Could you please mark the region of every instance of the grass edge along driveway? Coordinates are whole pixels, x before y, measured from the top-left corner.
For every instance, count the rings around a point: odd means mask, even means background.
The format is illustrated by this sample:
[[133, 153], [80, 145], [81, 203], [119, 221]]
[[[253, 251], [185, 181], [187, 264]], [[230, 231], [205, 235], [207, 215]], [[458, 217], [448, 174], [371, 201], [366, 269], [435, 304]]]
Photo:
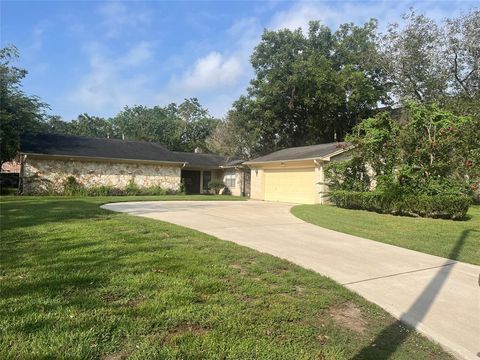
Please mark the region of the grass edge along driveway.
[[[413, 330], [397, 322], [383, 310], [329, 279], [283, 260], [189, 229], [159, 221], [110, 212], [98, 207], [104, 202], [115, 202], [119, 198], [1, 198], [0, 343], [0, 358], [137, 359], [224, 359], [352, 359], [383, 359], [389, 356], [396, 359], [442, 359], [451, 358], [442, 349]], [[400, 336], [404, 341], [393, 341]]]
[[[393, 245], [429, 254], [473, 264], [480, 265], [480, 205], [472, 205], [466, 215], [470, 218], [465, 221], [458, 221], [439, 219], [406, 217], [381, 214], [360, 210], [351, 210], [328, 205], [296, 205], [291, 211], [293, 215], [305, 221], [328, 229]], [[466, 236], [461, 250], [453, 254], [452, 250], [460, 236]]]

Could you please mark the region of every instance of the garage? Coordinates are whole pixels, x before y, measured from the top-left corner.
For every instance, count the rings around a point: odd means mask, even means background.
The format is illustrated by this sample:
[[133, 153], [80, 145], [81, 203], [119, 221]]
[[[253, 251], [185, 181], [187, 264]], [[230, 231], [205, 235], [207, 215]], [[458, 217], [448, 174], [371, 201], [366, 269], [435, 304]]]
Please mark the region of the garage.
[[324, 178], [324, 166], [333, 161], [341, 161], [350, 157], [348, 151], [352, 148], [349, 144], [335, 142], [322, 144], [299, 147], [287, 148], [244, 162], [251, 170], [250, 199], [294, 203], [312, 204], [317, 203], [321, 204], [328, 203], [328, 188]]
[[264, 174], [265, 188], [265, 200], [272, 201], [313, 204], [315, 201], [316, 194], [315, 189], [315, 172], [313, 167], [311, 168], [274, 169], [266, 169]]

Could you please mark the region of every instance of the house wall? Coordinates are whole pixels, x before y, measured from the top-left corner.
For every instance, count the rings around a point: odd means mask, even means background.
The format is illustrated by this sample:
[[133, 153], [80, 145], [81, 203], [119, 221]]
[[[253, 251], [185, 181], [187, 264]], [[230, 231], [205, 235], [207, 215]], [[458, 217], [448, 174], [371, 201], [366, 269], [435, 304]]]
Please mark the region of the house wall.
[[264, 173], [263, 168], [262, 168], [258, 166], [252, 166], [251, 169], [251, 179], [250, 198], [256, 200], [264, 200]]
[[229, 191], [230, 190], [231, 194], [236, 196], [240, 196], [242, 195], [243, 185], [243, 171], [240, 169], [230, 168], [232, 169], [227, 169], [223, 170], [222, 179], [223, 182], [226, 183], [227, 175], [235, 174], [235, 186], [228, 186]]
[[[328, 204], [328, 196], [329, 188], [325, 181], [325, 175], [324, 168], [329, 162], [342, 161], [350, 158], [351, 155], [347, 152], [345, 152], [327, 159], [325, 159], [330, 161], [316, 161], [312, 160], [280, 162], [259, 164], [250, 166], [251, 168], [251, 198], [258, 200], [265, 200], [265, 171], [272, 170], [290, 170], [286, 176], [291, 174], [298, 170], [298, 178], [293, 177], [292, 186], [303, 186], [301, 180], [306, 177], [303, 170], [307, 169], [311, 169], [314, 171], [313, 182], [314, 189], [311, 200], [307, 203]], [[294, 194], [291, 202], [296, 202], [294, 198]], [[296, 180], [298, 184], [294, 185]], [[302, 201], [306, 203], [308, 201]]]
[[102, 186], [108, 186], [120, 188], [124, 188], [132, 178], [139, 187], [160, 186], [165, 189], [172, 190], [179, 190], [180, 182], [180, 174], [181, 170], [179, 166], [174, 166], [158, 164], [138, 163], [81, 161], [77, 160], [65, 160], [38, 158], [30, 156], [23, 163], [21, 176], [23, 181], [23, 190], [25, 194], [34, 194], [46, 192], [62, 192], [65, 179], [69, 176], [74, 176], [79, 183], [86, 187]]

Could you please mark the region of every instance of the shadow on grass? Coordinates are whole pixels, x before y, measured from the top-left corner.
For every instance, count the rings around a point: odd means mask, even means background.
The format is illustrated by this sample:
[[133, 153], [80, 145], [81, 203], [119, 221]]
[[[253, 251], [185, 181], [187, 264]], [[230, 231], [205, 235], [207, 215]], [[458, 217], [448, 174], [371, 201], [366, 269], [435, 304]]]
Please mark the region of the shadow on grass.
[[[428, 312], [435, 299], [446, 281], [455, 264], [448, 259], [440, 268], [435, 276], [424, 289], [420, 295], [405, 313], [396, 321], [381, 331], [379, 335], [369, 344], [360, 350], [352, 359], [357, 360], [364, 359], [389, 359], [396, 351], [408, 338], [412, 331], [406, 324], [414, 328], [421, 322]], [[457, 258], [470, 232], [478, 232], [475, 230], [467, 229], [462, 231], [454, 246], [447, 257], [453, 259]]]
[[[87, 199], [62, 199], [54, 201], [25, 200], [16, 202], [3, 202], [1, 205], [1, 217], [2, 231], [6, 230], [24, 228], [41, 224], [56, 222], [62, 222], [80, 219], [90, 219], [95, 220], [96, 218], [103, 217], [108, 214], [107, 210], [99, 208], [98, 204], [87, 201]], [[79, 209], [84, 209], [84, 211], [79, 211]]]

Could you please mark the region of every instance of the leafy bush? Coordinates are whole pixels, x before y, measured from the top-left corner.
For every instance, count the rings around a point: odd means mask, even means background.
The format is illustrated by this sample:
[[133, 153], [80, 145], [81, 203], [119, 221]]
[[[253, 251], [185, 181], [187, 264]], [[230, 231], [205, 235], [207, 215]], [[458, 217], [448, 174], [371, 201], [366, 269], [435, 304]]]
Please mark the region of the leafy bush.
[[218, 179], [212, 179], [208, 184], [208, 188], [214, 191], [217, 196], [221, 190], [226, 187], [226, 186], [222, 180]]
[[102, 186], [89, 187], [85, 189], [85, 195], [90, 196], [108, 196], [110, 191], [111, 187], [102, 185]]
[[131, 179], [127, 184], [126, 188], [125, 186], [125, 191], [127, 195], [139, 195], [139, 194], [141, 190], [137, 184], [135, 183], [134, 179]]
[[127, 195], [126, 191], [122, 189], [114, 187], [110, 188], [109, 187], [107, 195], [110, 196], [123, 196]]
[[346, 138], [347, 142], [353, 145], [352, 159], [346, 162], [327, 166], [325, 173], [326, 181], [332, 190], [369, 191], [369, 181], [374, 180], [371, 184], [376, 184], [376, 190], [391, 198], [425, 195], [431, 196], [460, 194], [473, 197], [474, 193], [480, 188], [480, 138], [478, 134], [480, 130], [480, 117], [459, 116], [432, 105], [409, 102], [405, 107], [402, 122], [398, 121], [385, 111], [356, 125], [351, 135]]
[[167, 191], [160, 186], [156, 185], [154, 185], [154, 186], [142, 188], [139, 189], [138, 193], [134, 194], [137, 195], [163, 195], [167, 194]]
[[232, 194], [231, 190], [227, 187], [225, 187], [222, 192], [222, 195], [232, 195]]
[[179, 193], [185, 195], [186, 193], [186, 188], [184, 179], [181, 179], [181, 181], [179, 189]]
[[74, 176], [69, 176], [64, 180], [63, 185], [63, 194], [67, 196], [83, 195], [84, 191], [83, 186], [78, 182]]
[[128, 195], [139, 196], [160, 195], [164, 195], [168, 192], [160, 186], [159, 185], [155, 185], [148, 187], [140, 187], [135, 183], [133, 179], [131, 179], [128, 183], [125, 189], [125, 193]]
[[126, 196], [124, 195], [139, 196], [143, 195], [146, 196], [154, 195], [177, 194], [177, 191], [168, 191], [157, 185], [142, 188], [135, 184], [134, 179], [130, 180], [124, 190], [116, 187], [106, 186], [105, 185], [89, 187], [85, 187], [77, 181], [75, 177], [70, 176], [65, 179], [63, 186], [64, 188], [63, 195], [72, 196]]
[[418, 216], [435, 218], [456, 219], [464, 219], [471, 203], [471, 198], [461, 195], [439, 195], [435, 196], [425, 195], [412, 196], [414, 195], [399, 196], [395, 197], [380, 191], [366, 192], [342, 191], [332, 191], [330, 194], [330, 200], [336, 205], [343, 208], [354, 209], [358, 209], [396, 215]]
[[364, 191], [369, 191], [371, 180], [365, 165], [360, 157], [355, 157], [348, 160], [329, 163], [325, 167], [325, 175], [328, 180], [327, 182], [331, 190], [341, 190]]

